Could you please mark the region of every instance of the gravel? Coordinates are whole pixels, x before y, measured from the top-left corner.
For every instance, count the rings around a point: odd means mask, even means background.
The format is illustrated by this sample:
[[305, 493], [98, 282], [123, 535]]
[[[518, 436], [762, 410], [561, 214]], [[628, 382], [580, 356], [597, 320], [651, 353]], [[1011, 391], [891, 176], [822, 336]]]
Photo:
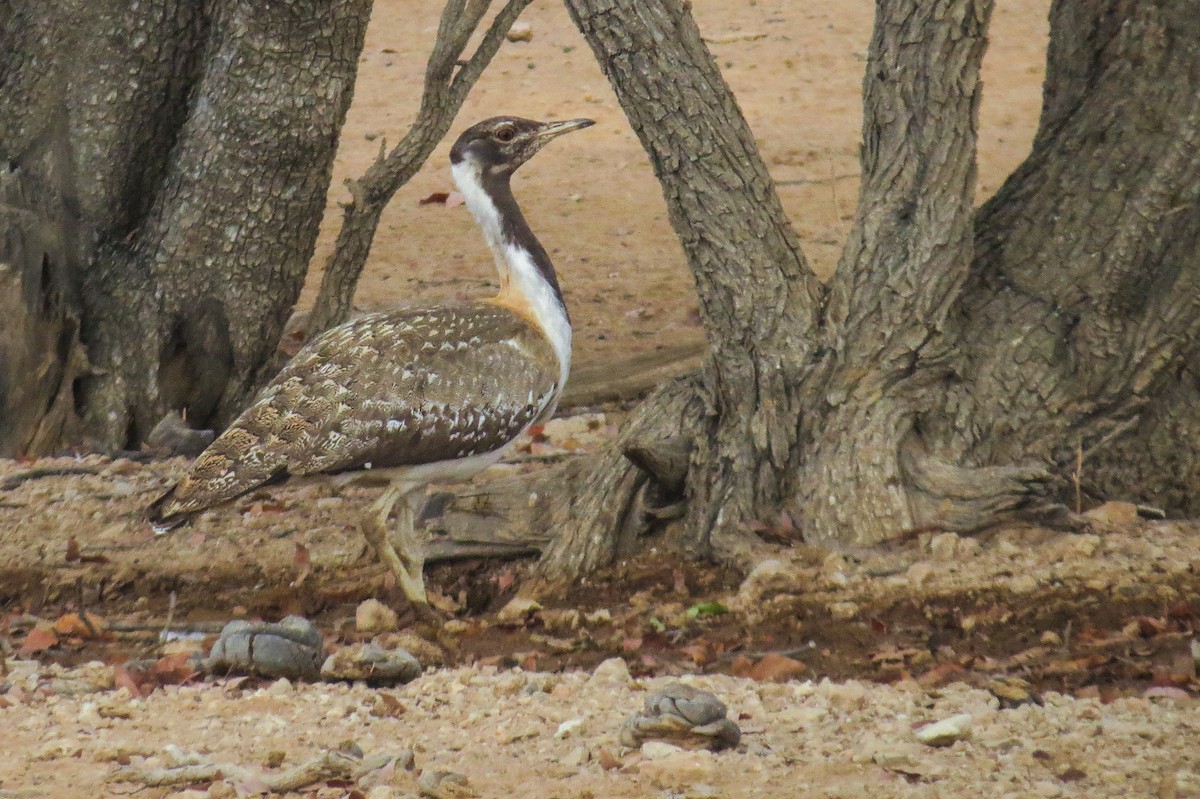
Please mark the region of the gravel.
[[[1200, 793], [1200, 720], [1194, 700], [1123, 698], [1109, 703], [1045, 692], [1042, 706], [1027, 704], [1003, 711], [993, 694], [961, 685], [931, 691], [909, 681], [887, 686], [849, 682], [761, 683], [725, 676], [683, 678], [684, 684], [716, 694], [742, 728], [742, 741], [733, 751], [691, 752], [660, 742], [645, 742], [636, 750], [620, 745], [622, 720], [641, 709], [649, 692], [672, 690], [673, 679], [630, 680], [622, 664], [608, 662], [595, 673], [549, 675], [488, 667], [430, 671], [414, 682], [389, 690], [404, 712], [380, 715], [372, 711], [380, 692], [361, 684], [296, 684], [283, 680], [251, 688], [234, 680], [164, 688], [137, 700], [119, 688], [59, 697], [48, 687], [73, 675], [49, 666], [34, 677], [19, 663], [20, 685], [4, 695], [8, 706], [0, 709], [0, 797], [68, 797], [108, 795], [114, 789], [107, 779], [121, 763], [151, 768], [169, 759], [170, 745], [221, 762], [288, 768], [342, 742], [353, 741], [367, 756], [415, 753], [415, 771], [396, 770], [380, 782], [358, 787], [373, 798], [417, 796], [421, 773], [460, 773], [477, 795], [530, 797], [855, 797], [970, 796], [985, 790], [992, 799], [1039, 797], [1187, 797]], [[968, 719], [970, 735], [952, 736], [936, 748], [918, 743], [919, 730], [948, 722], [963, 728]], [[219, 781], [194, 797], [226, 796], [229, 786]], [[84, 666], [94, 685], [103, 685], [103, 666]], [[141, 795], [172, 796], [168, 789], [151, 789]]]

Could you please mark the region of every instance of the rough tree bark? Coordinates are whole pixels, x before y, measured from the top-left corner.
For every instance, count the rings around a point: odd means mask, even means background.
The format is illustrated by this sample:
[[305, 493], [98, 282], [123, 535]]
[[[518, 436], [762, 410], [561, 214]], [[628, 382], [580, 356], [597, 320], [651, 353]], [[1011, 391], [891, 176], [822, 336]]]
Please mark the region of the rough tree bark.
[[[739, 524], [780, 506], [784, 500], [797, 441], [800, 407], [794, 390], [798, 375], [810, 359], [822, 290], [802, 254], [748, 126], [686, 7], [673, 0], [632, 3], [567, 0], [567, 7], [590, 44], [649, 155], [666, 197], [671, 223], [682, 242], [695, 278], [711, 353], [698, 394], [703, 412], [685, 420], [670, 412], [676, 429], [645, 434], [655, 438], [685, 437], [694, 443], [686, 529], [697, 533], [692, 544], [734, 549], [742, 546]], [[613, 508], [634, 508], [636, 503], [611, 501], [613, 485], [638, 483], [609, 473], [633, 468], [627, 460], [605, 458], [590, 489], [574, 506], [546, 560], [572, 572], [596, 567], [616, 553], [607, 528]], [[676, 402], [681, 386], [671, 385], [647, 402]], [[648, 427], [659, 414], [648, 408], [637, 423]]]
[[689, 509], [677, 542], [726, 559], [743, 560], [758, 528], [775, 524], [783, 512], [813, 544], [871, 544], [918, 529], [974, 530], [1008, 513], [1065, 501], [1079, 451], [1087, 464], [1079, 477], [1089, 496], [1146, 500], [1175, 512], [1194, 512], [1200, 465], [1192, 442], [1200, 428], [1196, 335], [1200, 330], [1200, 147], [1200, 18], [1187, 0], [1055, 0], [1043, 114], [1031, 155], [983, 209], [972, 211], [980, 67], [993, 0], [879, 0], [864, 82], [863, 179], [856, 219], [834, 280], [821, 288], [809, 273], [737, 107], [681, 0], [566, 0], [648, 153], [695, 276], [712, 355], [701, 376], [671, 384], [650, 400], [613, 450], [578, 480], [583, 493], [557, 515], [562, 530], [541, 563], [549, 574], [578, 574], [631, 551], [629, 535], [654, 529], [641, 498], [666, 486], [662, 470], [630, 447], [691, 450], [684, 494]]
[[33, 455], [84, 442], [102, 449], [132, 448], [168, 408], [183, 409], [195, 425], [222, 425], [257, 384], [297, 294], [315, 243], [340, 127], [348, 107], [371, 0], [298, 0], [280, 5], [228, 0], [208, 2], [103, 0], [88, 2], [6, 4], [0, 44], [0, 154], [4, 155], [0, 288], [7, 311], [0, 319], [0, 455]]

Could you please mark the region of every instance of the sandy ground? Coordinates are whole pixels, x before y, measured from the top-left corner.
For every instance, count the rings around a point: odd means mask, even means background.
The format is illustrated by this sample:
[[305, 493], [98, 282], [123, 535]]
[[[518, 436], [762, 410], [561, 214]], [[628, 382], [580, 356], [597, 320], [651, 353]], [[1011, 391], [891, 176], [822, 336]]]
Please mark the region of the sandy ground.
[[[335, 496], [321, 486], [290, 486], [253, 495], [166, 539], [153, 539], [136, 514], [187, 465], [180, 459], [149, 464], [95, 457], [0, 465], [0, 641], [11, 671], [0, 682], [0, 798], [134, 795], [220, 799], [262, 787], [252, 781], [224, 780], [150, 789], [111, 780], [120, 766], [165, 765], [170, 743], [207, 761], [255, 767], [282, 757], [282, 769], [350, 739], [369, 756], [413, 750], [416, 770], [464, 773], [471, 785], [458, 795], [544, 797], [959, 797], [1183, 797], [1200, 795], [1194, 638], [1200, 622], [1200, 538], [1195, 524], [1151, 523], [1108, 513], [1080, 534], [1011, 528], [973, 540], [925, 535], [882, 551], [839, 554], [785, 549], [746, 578], [654, 557], [621, 566], [566, 595], [542, 594], [546, 608], [511, 625], [496, 614], [526, 585], [520, 564], [470, 564], [432, 569], [430, 583], [460, 609], [454, 633], [422, 631], [449, 664], [387, 694], [362, 686], [221, 680], [166, 686], [140, 698], [112, 685], [120, 662], [162, 654], [155, 633], [169, 617], [177, 628], [206, 629], [233, 616], [274, 619], [293, 611], [317, 620], [331, 649], [368, 637], [354, 629], [355, 607], [371, 595], [393, 600], [378, 566], [356, 563], [355, 513], [372, 498], [364, 490]], [[577, 365], [586, 366], [702, 338], [689, 277], [646, 160], [586, 47], [557, 1], [537, 0], [526, 13], [534, 40], [505, 45], [453, 129], [501, 112], [544, 118], [594, 117], [599, 125], [551, 147], [517, 177], [517, 194], [558, 265], [577, 328]], [[812, 264], [824, 276], [833, 270], [857, 195], [859, 89], [873, 3], [803, 0], [695, 1], [695, 12], [751, 123]], [[429, 193], [450, 189], [446, 142], [387, 212], [356, 301], [367, 309], [487, 293], [491, 262], [465, 209], [417, 205]], [[345, 178], [361, 174], [384, 140], [397, 142], [411, 119], [440, 4], [434, 0], [377, 0], [315, 266], [329, 253]], [[1028, 149], [1036, 121], [1049, 0], [999, 0], [984, 75], [978, 197], [990, 195]], [[744, 732], [738, 749], [714, 755], [622, 748], [616, 732], [649, 691], [679, 677], [716, 692]], [[416, 774], [399, 767], [352, 784], [326, 781], [301, 794], [325, 798], [415, 796], [421, 789]], [[101, 639], [64, 634], [54, 647], [20, 652], [34, 629], [83, 606], [115, 627]], [[917, 743], [915, 727], [967, 713], [971, 732], [944, 749]], [[991, 687], [997, 677], [1023, 678], [1043, 702], [1002, 709]], [[612, 431], [602, 424], [580, 447], [595, 446]], [[709, 616], [689, 611], [718, 605], [727, 612]], [[38, 468], [65, 472], [26, 479]]]

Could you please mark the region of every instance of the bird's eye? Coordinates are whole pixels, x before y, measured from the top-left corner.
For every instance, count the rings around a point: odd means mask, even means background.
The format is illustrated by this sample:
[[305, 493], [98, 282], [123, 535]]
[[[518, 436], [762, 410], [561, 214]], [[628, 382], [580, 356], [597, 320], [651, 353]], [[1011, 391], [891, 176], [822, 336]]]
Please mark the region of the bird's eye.
[[509, 126], [498, 128], [494, 135], [496, 139], [502, 142], [509, 142], [513, 140], [515, 136], [515, 130]]

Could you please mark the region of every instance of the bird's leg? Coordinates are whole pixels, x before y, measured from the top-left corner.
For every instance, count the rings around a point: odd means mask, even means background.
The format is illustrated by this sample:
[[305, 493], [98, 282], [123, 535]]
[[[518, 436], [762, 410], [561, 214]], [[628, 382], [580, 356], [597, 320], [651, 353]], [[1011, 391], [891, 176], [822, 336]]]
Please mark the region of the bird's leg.
[[389, 536], [388, 545], [395, 554], [402, 565], [400, 569], [392, 567], [400, 586], [408, 598], [417, 605], [426, 605], [428, 601], [423, 576], [425, 557], [425, 547], [415, 528], [417, 505], [421, 500], [412, 493], [404, 493], [397, 509], [396, 522]]
[[394, 505], [403, 497], [404, 493], [398, 485], [389, 484], [379, 499], [368, 508], [361, 519], [360, 526], [367, 543], [390, 570], [397, 575], [403, 570], [403, 564], [388, 540], [388, 519]]

